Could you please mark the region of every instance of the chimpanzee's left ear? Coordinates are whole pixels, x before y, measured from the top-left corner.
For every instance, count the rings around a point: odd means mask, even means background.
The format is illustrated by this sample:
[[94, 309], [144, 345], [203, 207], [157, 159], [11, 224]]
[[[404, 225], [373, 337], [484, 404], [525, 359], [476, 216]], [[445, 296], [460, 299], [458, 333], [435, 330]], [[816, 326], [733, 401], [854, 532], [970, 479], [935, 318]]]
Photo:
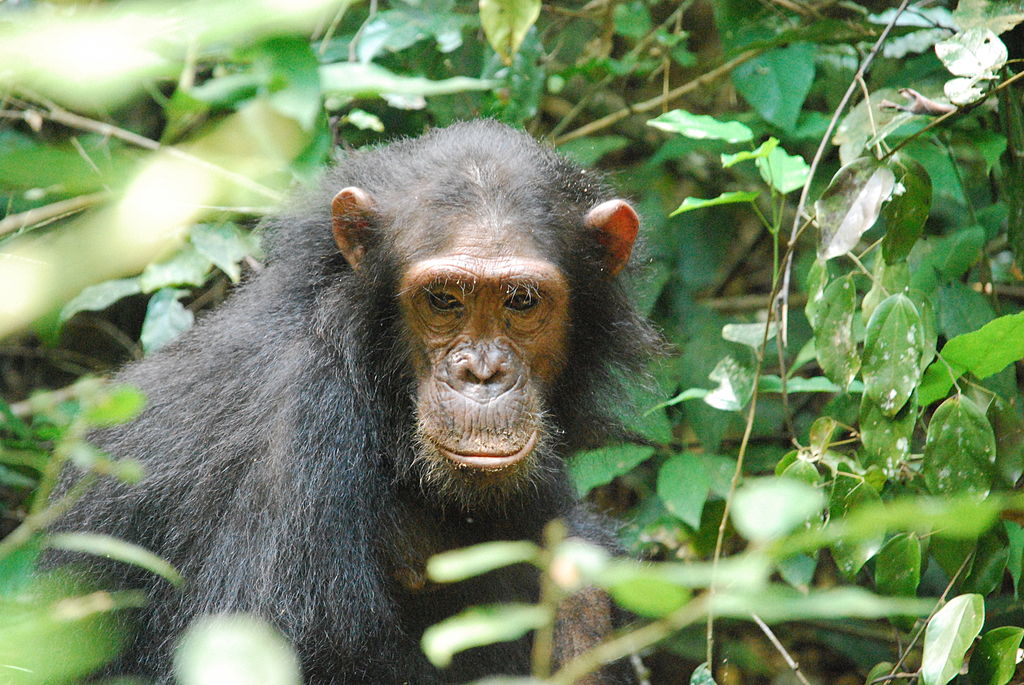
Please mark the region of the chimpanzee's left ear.
[[625, 200], [613, 199], [602, 203], [590, 210], [585, 217], [587, 225], [597, 230], [597, 239], [605, 249], [606, 268], [610, 276], [614, 276], [622, 270], [628, 261], [639, 229], [639, 219], [635, 211]]
[[361, 188], [351, 186], [341, 189], [332, 200], [332, 230], [335, 242], [343, 255], [353, 269], [358, 269], [367, 249], [368, 229], [375, 204], [370, 194]]

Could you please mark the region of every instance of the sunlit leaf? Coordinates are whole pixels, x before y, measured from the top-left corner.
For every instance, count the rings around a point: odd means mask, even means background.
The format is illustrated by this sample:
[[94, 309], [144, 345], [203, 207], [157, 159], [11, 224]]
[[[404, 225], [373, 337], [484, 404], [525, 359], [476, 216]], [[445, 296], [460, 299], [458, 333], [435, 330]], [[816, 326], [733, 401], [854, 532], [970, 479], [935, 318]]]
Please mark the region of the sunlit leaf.
[[934, 615], [928, 623], [925, 633], [921, 669], [920, 673], [923, 685], [945, 685], [959, 672], [963, 662], [964, 656], [983, 626], [984, 620], [984, 599], [975, 593], [954, 597]]
[[502, 58], [506, 64], [510, 64], [513, 56], [522, 44], [527, 32], [539, 17], [541, 6], [540, 0], [480, 0], [479, 4], [480, 20], [486, 37], [490, 45]]
[[889, 198], [895, 186], [895, 176], [891, 170], [869, 157], [862, 157], [842, 167], [833, 178], [830, 184], [815, 205], [815, 219], [820, 231], [819, 258], [829, 259], [846, 254], [854, 248], [862, 235], [875, 224], [883, 202]]
[[198, 224], [191, 229], [190, 240], [197, 251], [229, 276], [232, 282], [238, 282], [241, 274], [239, 262], [257, 251], [257, 245], [255, 239], [232, 223], [222, 223], [218, 224]]
[[98, 311], [106, 308], [122, 298], [143, 292], [141, 286], [137, 278], [130, 278], [107, 281], [85, 288], [80, 294], [70, 301], [61, 309], [60, 316], [61, 320], [66, 321], [80, 311]]
[[430, 96], [477, 90], [487, 90], [498, 84], [494, 81], [464, 77], [455, 77], [439, 80], [432, 80], [421, 77], [401, 76], [375, 64], [360, 64], [349, 61], [320, 66], [321, 87], [324, 93], [336, 95], [347, 95], [356, 97], [379, 96], [389, 94]]
[[663, 114], [647, 122], [647, 124], [661, 130], [677, 133], [686, 137], [694, 139], [705, 139], [722, 140], [732, 143], [746, 142], [753, 139], [753, 133], [749, 127], [736, 121], [721, 122], [708, 115], [695, 115], [685, 111], [677, 109]]
[[779, 193], [786, 194], [802, 188], [809, 174], [809, 166], [801, 156], [788, 154], [782, 147], [774, 147], [766, 157], [757, 158], [755, 162], [763, 180]]
[[65, 550], [85, 553], [124, 562], [147, 570], [162, 577], [176, 585], [182, 583], [182, 577], [174, 567], [153, 553], [140, 546], [106, 535], [90, 533], [61, 533], [49, 537], [47, 541], [48, 546]]
[[717, 409], [725, 411], [739, 411], [749, 400], [753, 391], [755, 379], [754, 369], [749, 359], [739, 356], [729, 355], [721, 359], [709, 375], [710, 379], [719, 384], [716, 388], [709, 392], [704, 398], [705, 403]]
[[992, 483], [996, 448], [993, 430], [983, 412], [966, 396], [956, 396], [948, 399], [936, 409], [928, 426], [922, 470], [928, 489], [935, 494], [970, 493], [988, 494]]
[[937, 43], [935, 47], [936, 54], [949, 71], [955, 76], [974, 78], [982, 78], [991, 75], [1005, 64], [1008, 57], [1008, 52], [1006, 46], [993, 31], [985, 28], [972, 28], [964, 32], [955, 34], [948, 39]]
[[482, 574], [495, 569], [517, 563], [537, 561], [540, 554], [539, 548], [529, 541], [493, 541], [435, 555], [428, 560], [426, 568], [427, 574], [432, 580], [439, 582], [454, 582]]
[[126, 422], [139, 414], [145, 405], [146, 401], [145, 395], [137, 389], [129, 386], [118, 386], [100, 394], [98, 399], [88, 402], [84, 416], [91, 426], [108, 426]]
[[137, 279], [144, 293], [149, 293], [172, 286], [199, 286], [204, 284], [212, 262], [190, 245], [179, 250], [173, 257], [165, 261], [150, 264]]
[[972, 373], [979, 378], [985, 378], [1000, 371], [1009, 364], [1024, 358], [1024, 312], [999, 317], [986, 324], [979, 330], [958, 336], [948, 341], [942, 348], [941, 355], [947, 361]]
[[455, 616], [429, 627], [424, 631], [421, 642], [422, 649], [433, 665], [440, 667], [448, 666], [456, 653], [475, 647], [517, 639], [549, 622], [553, 618], [545, 607], [521, 604], [506, 604], [498, 606], [481, 606], [468, 609]]
[[741, 151], [737, 153], [729, 154], [724, 153], [720, 155], [721, 164], [723, 168], [728, 168], [740, 162], [759, 159], [767, 156], [779, 145], [780, 141], [774, 137], [769, 137], [756, 149], [752, 151]]
[[824, 506], [824, 497], [820, 491], [794, 479], [766, 478], [748, 482], [736, 492], [732, 514], [732, 520], [740, 534], [749, 540], [762, 541], [782, 536], [819, 514]]
[[729, 191], [721, 194], [715, 198], [708, 199], [704, 199], [689, 197], [685, 198], [678, 208], [672, 212], [669, 216], [675, 216], [679, 214], [693, 210], [726, 204], [730, 204], [748, 202], [753, 202], [760, 194], [754, 191]]
[[254, 616], [229, 614], [203, 617], [191, 625], [182, 638], [174, 659], [177, 682], [183, 685], [299, 685], [303, 682], [298, 658], [288, 641], [271, 625]]

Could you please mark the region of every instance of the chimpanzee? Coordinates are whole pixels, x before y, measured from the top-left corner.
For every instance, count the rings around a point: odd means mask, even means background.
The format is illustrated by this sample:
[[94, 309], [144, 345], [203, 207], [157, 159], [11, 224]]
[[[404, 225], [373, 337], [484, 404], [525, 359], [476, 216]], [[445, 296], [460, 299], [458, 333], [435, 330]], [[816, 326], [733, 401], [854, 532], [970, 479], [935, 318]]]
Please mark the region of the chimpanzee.
[[[175, 639], [197, 615], [249, 611], [277, 625], [298, 649], [308, 684], [464, 682], [488, 674], [529, 672], [529, 640], [466, 651], [447, 670], [434, 669], [420, 652], [423, 629], [473, 604], [537, 600], [537, 570], [521, 564], [462, 583], [440, 586], [425, 578], [424, 561], [438, 552], [490, 540], [538, 538], [547, 521], [562, 516], [573, 534], [613, 547], [606, 525], [574, 500], [563, 459], [574, 450], [621, 437], [621, 380], [637, 374], [661, 342], [628, 300], [617, 277], [629, 258], [639, 223], [635, 211], [596, 178], [518, 131], [487, 120], [456, 124], [421, 137], [351, 154], [269, 224], [267, 266], [177, 342], [123, 371], [116, 380], [141, 387], [149, 403], [136, 421], [98, 432], [93, 440], [110, 454], [140, 459], [147, 475], [139, 486], [104, 482], [61, 522], [60, 529], [103, 532], [141, 544], [175, 565], [187, 580], [182, 590], [127, 565], [75, 559], [107, 574], [116, 587], [145, 587], [151, 602], [133, 618], [138, 633], [114, 671], [167, 679]], [[556, 630], [556, 658], [563, 661], [590, 644], [610, 626], [606, 597], [567, 604]], [[613, 666], [592, 679], [596, 683], [631, 682], [627, 669]]]

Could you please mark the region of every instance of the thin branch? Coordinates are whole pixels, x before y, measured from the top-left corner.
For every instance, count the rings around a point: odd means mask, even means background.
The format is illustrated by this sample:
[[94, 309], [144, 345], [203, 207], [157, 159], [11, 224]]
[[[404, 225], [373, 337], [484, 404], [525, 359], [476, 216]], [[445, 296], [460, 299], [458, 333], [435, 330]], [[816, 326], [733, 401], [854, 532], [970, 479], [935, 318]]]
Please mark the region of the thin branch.
[[751, 614], [752, 618], [783, 658], [794, 673], [798, 680], [805, 685], [811, 685], [801, 671], [798, 664], [788, 652], [767, 624], [756, 614]]
[[106, 191], [102, 191], [91, 194], [82, 195], [35, 208], [16, 214], [7, 216], [0, 221], [0, 236], [13, 232], [19, 231], [27, 227], [50, 222], [84, 210], [101, 202], [109, 197], [110, 193]]
[[667, 102], [677, 98], [709, 83], [728, 73], [736, 67], [760, 54], [762, 50], [748, 50], [734, 58], [690, 81], [668, 92], [637, 104], [626, 107], [580, 127], [556, 139], [553, 143], [557, 146], [569, 141], [592, 134], [611, 126], [631, 115], [645, 112], [657, 109]]
[[[826, 131], [821, 140], [810, 165], [807, 178], [802, 188], [790, 235], [790, 245], [795, 242], [800, 225], [806, 206], [809, 190], [818, 167], [824, 155], [825, 148], [829, 144], [834, 130], [854, 93], [858, 88], [870, 66], [898, 20], [909, 4], [909, 0], [902, 0], [896, 11], [863, 61], [832, 116]], [[779, 334], [779, 345], [786, 346], [788, 342], [788, 297], [792, 268], [792, 259], [790, 255], [784, 262], [782, 287], [779, 292], [781, 317]]]

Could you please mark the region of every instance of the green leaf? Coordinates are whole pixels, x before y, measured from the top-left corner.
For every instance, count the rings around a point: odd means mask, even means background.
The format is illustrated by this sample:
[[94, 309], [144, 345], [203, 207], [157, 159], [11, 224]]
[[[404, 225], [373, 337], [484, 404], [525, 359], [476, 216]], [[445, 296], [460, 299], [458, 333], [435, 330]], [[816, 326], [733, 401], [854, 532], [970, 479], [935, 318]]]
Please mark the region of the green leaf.
[[753, 133], [749, 127], [735, 121], [721, 122], [707, 115], [695, 115], [685, 111], [677, 109], [663, 114], [647, 122], [647, 124], [661, 130], [677, 133], [691, 139], [704, 140], [721, 140], [731, 143], [747, 142], [753, 140]]
[[595, 487], [609, 483], [616, 477], [625, 474], [654, 454], [655, 449], [651, 447], [632, 445], [624, 445], [601, 448], [579, 452], [572, 457], [569, 463], [569, 473], [579, 495], [583, 496]]
[[877, 404], [886, 416], [894, 416], [903, 408], [920, 381], [922, 372], [920, 361], [925, 346], [923, 325], [916, 307], [906, 295], [896, 294], [884, 299], [872, 314], [867, 326], [864, 346], [862, 375], [865, 386], [865, 398]]
[[264, 69], [268, 78], [268, 99], [275, 110], [298, 123], [303, 131], [312, 131], [321, 111], [320, 86], [318, 69], [319, 63], [308, 39], [297, 36], [274, 36], [262, 42], [251, 51], [252, 57], [258, 66]]
[[861, 360], [856, 347], [853, 330], [853, 318], [856, 305], [856, 292], [852, 275], [847, 275], [835, 280], [827, 286], [817, 304], [816, 323], [814, 327], [815, 343], [819, 363], [827, 377], [841, 387], [848, 387], [860, 368]]
[[150, 299], [141, 332], [141, 341], [144, 351], [149, 354], [159, 349], [171, 341], [183, 332], [191, 327], [194, 320], [192, 312], [185, 308], [178, 300], [182, 297], [189, 295], [188, 291], [169, 288], [163, 288], [155, 293]]
[[688, 685], [716, 685], [716, 683], [708, 665], [705, 661], [697, 667], [692, 674]]
[[616, 5], [613, 12], [613, 20], [616, 33], [635, 40], [643, 37], [653, 29], [653, 25], [649, 10], [641, 0], [632, 0], [634, 1]]
[[229, 276], [232, 282], [238, 282], [241, 274], [239, 264], [242, 259], [257, 252], [257, 246], [253, 237], [240, 229], [234, 223], [223, 223], [219, 224], [198, 224], [191, 229], [190, 240], [198, 252]]
[[752, 151], [742, 151], [737, 153], [729, 154], [724, 153], [720, 155], [720, 161], [723, 168], [729, 168], [737, 163], [750, 160], [754, 160], [766, 157], [779, 145], [780, 141], [774, 137], [769, 137], [756, 149]]
[[143, 292], [137, 278], [112, 280], [86, 287], [81, 293], [70, 301], [61, 309], [60, 316], [61, 321], [66, 321], [79, 311], [101, 311], [120, 299]]
[[862, 234], [872, 227], [877, 220], [883, 202], [889, 198], [895, 186], [895, 177], [892, 171], [871, 157], [861, 157], [842, 167], [835, 175], [821, 197], [815, 204], [816, 222], [820, 230], [819, 258], [827, 260], [850, 252], [857, 244]]
[[52, 548], [84, 553], [124, 562], [147, 570], [167, 580], [174, 585], [179, 585], [182, 581], [182, 577], [174, 567], [147, 549], [120, 539], [106, 535], [89, 533], [61, 533], [50, 536], [47, 540], [47, 545]]
[[736, 492], [732, 514], [732, 520], [737, 530], [746, 538], [753, 541], [763, 541], [780, 537], [819, 515], [824, 505], [824, 497], [819, 490], [796, 480], [787, 478], [763, 478], [749, 481]]
[[765, 121], [785, 130], [791, 130], [796, 124], [801, 108], [813, 81], [815, 72], [814, 61], [816, 46], [811, 43], [795, 43], [786, 47], [767, 51], [736, 67], [732, 73], [732, 80], [737, 90]]
[[994, 32], [986, 28], [972, 28], [939, 42], [935, 46], [935, 53], [953, 76], [977, 79], [991, 78], [1008, 60], [1008, 52], [1005, 45]]
[[982, 411], [967, 396], [950, 397], [936, 409], [928, 426], [922, 470], [928, 490], [936, 494], [969, 493], [987, 494], [991, 488], [993, 466], [996, 456], [995, 438], [992, 428]]
[[[854, 381], [845, 389], [822, 376], [808, 377], [795, 376], [787, 379], [785, 387], [787, 394], [802, 393], [840, 393], [845, 392], [853, 394], [862, 392], [864, 386], [858, 381]], [[782, 379], [777, 375], [768, 374], [758, 377], [758, 390], [762, 393], [782, 393]]]
[[1017, 662], [1017, 654], [1024, 637], [1024, 628], [1008, 626], [991, 629], [983, 636], [972, 654], [969, 671], [970, 682], [974, 685], [1006, 685], [1015, 674]]
[[880, 594], [897, 596], [915, 596], [920, 582], [922, 554], [920, 542], [916, 535], [909, 533], [900, 533], [888, 540], [878, 553], [875, 563], [875, 586]]
[[947, 361], [972, 373], [979, 378], [985, 378], [1000, 371], [1009, 364], [1024, 358], [1024, 312], [996, 318], [976, 331], [955, 337], [947, 342], [942, 348], [941, 355]]
[[710, 379], [719, 384], [716, 388], [709, 392], [704, 398], [705, 403], [717, 409], [725, 411], [739, 411], [749, 401], [753, 391], [755, 379], [753, 361], [748, 357], [740, 355], [728, 355], [721, 359], [709, 375]]
[[185, 631], [174, 657], [176, 680], [180, 685], [217, 685], [251, 683], [279, 685], [302, 685], [301, 669], [298, 658], [289, 642], [271, 625], [252, 615], [229, 614], [201, 617]]
[[361, 64], [349, 62], [340, 62], [319, 67], [322, 91], [326, 94], [356, 97], [369, 97], [395, 94], [400, 95], [423, 96], [439, 95], [478, 90], [488, 90], [499, 83], [495, 81], [463, 77], [455, 77], [439, 80], [432, 80], [421, 77], [399, 75], [375, 64]]
[[930, 365], [923, 375], [918, 391], [917, 401], [920, 407], [925, 407], [936, 401], [945, 397], [956, 380], [963, 373], [962, 369], [955, 367], [951, 368], [944, 360], [940, 359]]
[[964, 656], [983, 626], [984, 620], [984, 599], [978, 594], [967, 594], [954, 597], [930, 619], [925, 632], [921, 669], [920, 673], [923, 685], [946, 685], [960, 670]]
[[509, 64], [525, 38], [527, 32], [534, 24], [539, 16], [541, 8], [541, 0], [480, 0], [479, 7], [481, 25], [490, 45], [501, 57], [505, 63]]
[[865, 395], [861, 402], [859, 423], [862, 441], [865, 451], [861, 458], [865, 466], [875, 465], [882, 469], [888, 478], [895, 478], [910, 455], [911, 441], [918, 413], [917, 403], [908, 401], [894, 417], [887, 416], [877, 404]]
[[146, 398], [144, 394], [136, 388], [128, 386], [119, 386], [107, 392], [101, 392], [96, 400], [90, 401], [83, 416], [89, 424], [96, 427], [109, 426], [127, 422], [139, 414], [145, 406]]
[[766, 325], [762, 323], [742, 324], [726, 324], [722, 329], [722, 335], [723, 339], [745, 345], [756, 351], [761, 347], [764, 341], [773, 339], [776, 333], [777, 327], [776, 322], [770, 322], [767, 326], [767, 337], [765, 333]]
[[808, 299], [805, 308], [806, 317], [813, 330], [818, 327], [818, 315], [825, 289], [829, 283], [828, 262], [819, 258], [812, 263], [808, 272], [806, 285], [808, 293]]
[[883, 259], [877, 259], [873, 272], [872, 286], [863, 298], [861, 307], [864, 320], [868, 321], [880, 302], [890, 295], [898, 293], [906, 293], [909, 283], [909, 266], [904, 262], [889, 264]]
[[180, 250], [172, 257], [165, 261], [148, 265], [138, 279], [139, 284], [143, 292], [150, 293], [171, 286], [200, 286], [204, 284], [212, 262], [190, 245]]
[[427, 562], [426, 571], [431, 580], [438, 582], [456, 582], [516, 563], [535, 562], [540, 558], [540, 549], [533, 543], [526, 541], [493, 541], [434, 555]]
[[801, 188], [805, 183], [809, 173], [809, 166], [801, 156], [788, 154], [782, 147], [774, 147], [767, 156], [756, 159], [756, 165], [763, 180], [771, 187], [780, 193], [785, 194]]
[[[881, 500], [877, 492], [868, 484], [864, 478], [837, 473], [834, 482], [829, 501], [829, 517], [830, 523], [848, 518], [851, 512], [881, 504]], [[853, 578], [870, 558], [875, 556], [882, 546], [884, 538], [883, 531], [878, 531], [873, 534], [841, 539], [834, 542], [831, 547], [832, 555], [839, 570], [848, 577]]]
[[682, 213], [698, 209], [719, 205], [748, 202], [752, 202], [759, 196], [760, 192], [748, 191], [729, 191], [721, 194], [715, 198], [708, 199], [704, 199], [689, 197], [685, 198], [678, 208], [672, 212], [669, 216], [675, 216]]
[[607, 589], [617, 604], [634, 613], [647, 618], [660, 618], [680, 608], [689, 601], [691, 594], [689, 590], [662, 577], [656, 569], [644, 569], [636, 566], [630, 578], [608, 585]]
[[906, 156], [902, 156], [892, 165], [897, 184], [891, 200], [882, 211], [886, 221], [886, 233], [881, 249], [886, 263], [892, 264], [905, 259], [913, 246], [920, 237], [931, 207], [932, 189], [930, 177], [924, 167], [914, 159]]
[[553, 620], [550, 612], [544, 607], [521, 604], [504, 604], [506, 605], [473, 607], [426, 629], [422, 635], [421, 646], [431, 663], [438, 667], [445, 667], [451, 664], [454, 654], [475, 647], [517, 639]]
[[708, 468], [700, 455], [687, 452], [671, 456], [659, 469], [657, 480], [657, 493], [668, 511], [695, 529], [699, 529], [703, 508], [708, 496], [711, 480]]

